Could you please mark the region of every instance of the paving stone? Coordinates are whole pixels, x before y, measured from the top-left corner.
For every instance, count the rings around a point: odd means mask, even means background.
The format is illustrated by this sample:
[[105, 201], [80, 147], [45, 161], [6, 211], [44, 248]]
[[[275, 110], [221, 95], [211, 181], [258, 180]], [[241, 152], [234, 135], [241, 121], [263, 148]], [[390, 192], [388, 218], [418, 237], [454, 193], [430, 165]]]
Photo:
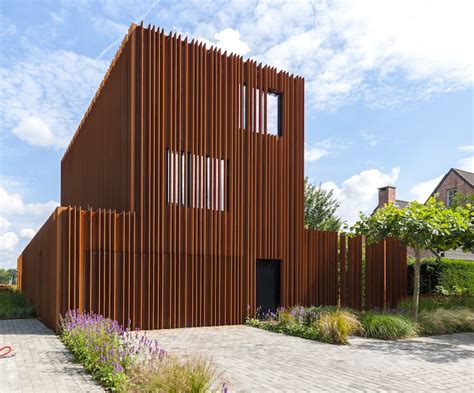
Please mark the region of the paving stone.
[[85, 371], [81, 365], [73, 362], [73, 358], [55, 334], [37, 319], [24, 319], [20, 320], [0, 320], [0, 345], [11, 345], [16, 356], [0, 359], [0, 392], [46, 392], [57, 391], [66, 392], [70, 391], [81, 392], [102, 392], [103, 390]]
[[223, 371], [231, 391], [246, 392], [286, 391], [293, 392], [316, 391], [384, 391], [388, 392], [413, 391], [473, 391], [474, 381], [474, 333], [427, 337], [397, 341], [383, 341], [353, 337], [348, 346], [336, 346], [278, 334], [245, 326], [226, 326], [148, 331], [150, 336], [158, 339], [160, 345], [172, 353], [207, 356], [212, 358], [219, 370]]

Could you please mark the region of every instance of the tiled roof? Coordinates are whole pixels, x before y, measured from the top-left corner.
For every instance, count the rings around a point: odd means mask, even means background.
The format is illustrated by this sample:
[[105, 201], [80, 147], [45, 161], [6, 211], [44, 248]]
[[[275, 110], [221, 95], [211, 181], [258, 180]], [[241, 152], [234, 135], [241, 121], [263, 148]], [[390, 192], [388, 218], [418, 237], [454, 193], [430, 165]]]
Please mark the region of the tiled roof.
[[461, 177], [465, 180], [472, 186], [474, 186], [474, 173], [458, 169], [454, 168], [453, 167], [453, 171], [454, 171]]
[[395, 201], [394, 205], [399, 208], [404, 208], [410, 203], [407, 201], [399, 200], [395, 200]]

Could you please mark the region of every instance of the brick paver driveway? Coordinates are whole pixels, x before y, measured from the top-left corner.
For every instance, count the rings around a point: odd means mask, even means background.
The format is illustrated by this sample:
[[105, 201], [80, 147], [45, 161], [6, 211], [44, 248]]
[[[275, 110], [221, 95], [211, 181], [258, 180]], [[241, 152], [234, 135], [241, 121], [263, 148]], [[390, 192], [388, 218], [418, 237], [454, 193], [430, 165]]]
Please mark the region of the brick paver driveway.
[[361, 391], [453, 391], [466, 392], [473, 391], [474, 381], [474, 334], [460, 334], [391, 342], [358, 338], [351, 339], [351, 344], [346, 346], [336, 346], [282, 335], [244, 326], [227, 326], [229, 327], [196, 328], [153, 331], [148, 333], [159, 340], [160, 344], [171, 352], [196, 354], [211, 357], [229, 382], [231, 391]]
[[82, 367], [78, 364], [73, 363], [73, 359], [70, 353], [53, 333], [44, 325], [36, 319], [26, 319], [22, 320], [0, 320], [0, 346], [7, 345], [12, 345], [16, 356], [0, 359], [0, 392], [63, 392], [102, 391], [99, 385], [95, 383]]

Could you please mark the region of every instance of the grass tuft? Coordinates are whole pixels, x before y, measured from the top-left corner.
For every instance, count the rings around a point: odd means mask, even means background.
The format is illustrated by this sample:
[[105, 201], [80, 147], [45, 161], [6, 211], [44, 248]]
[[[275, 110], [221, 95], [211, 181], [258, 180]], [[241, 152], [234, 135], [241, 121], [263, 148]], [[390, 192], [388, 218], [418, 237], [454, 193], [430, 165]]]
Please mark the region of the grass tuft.
[[362, 330], [362, 326], [357, 317], [357, 316], [347, 311], [341, 310], [336, 310], [338, 311], [326, 312], [321, 313], [316, 321], [317, 327], [322, 340], [337, 344], [347, 344], [349, 336], [361, 331]]
[[467, 308], [447, 309], [440, 308], [433, 310], [420, 312], [419, 319], [423, 334], [427, 335], [446, 334], [461, 332], [474, 332], [474, 310]]
[[2, 289], [0, 292], [0, 319], [8, 319], [25, 318], [29, 318], [34, 317], [34, 310], [33, 306], [29, 304], [26, 298], [22, 293], [15, 289], [10, 288], [6, 289]]
[[180, 359], [169, 356], [157, 367], [137, 369], [131, 374], [131, 390], [152, 392], [187, 393], [199, 393], [215, 391], [219, 388], [218, 383], [216, 370], [211, 361], [204, 358]]
[[399, 315], [383, 314], [377, 314], [370, 312], [359, 315], [363, 329], [363, 336], [373, 338], [387, 340], [392, 340], [416, 336], [418, 333], [418, 325], [410, 320], [409, 318]]

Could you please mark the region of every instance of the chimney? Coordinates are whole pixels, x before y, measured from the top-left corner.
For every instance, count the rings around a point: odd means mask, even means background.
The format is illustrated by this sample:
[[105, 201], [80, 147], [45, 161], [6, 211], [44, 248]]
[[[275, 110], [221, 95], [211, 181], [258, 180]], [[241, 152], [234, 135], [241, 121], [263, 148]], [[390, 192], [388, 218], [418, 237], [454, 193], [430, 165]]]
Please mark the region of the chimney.
[[384, 186], [386, 187], [378, 188], [379, 192], [378, 197], [379, 201], [378, 204], [378, 208], [383, 208], [386, 204], [391, 203], [395, 203], [396, 197], [396, 187], [390, 186]]

